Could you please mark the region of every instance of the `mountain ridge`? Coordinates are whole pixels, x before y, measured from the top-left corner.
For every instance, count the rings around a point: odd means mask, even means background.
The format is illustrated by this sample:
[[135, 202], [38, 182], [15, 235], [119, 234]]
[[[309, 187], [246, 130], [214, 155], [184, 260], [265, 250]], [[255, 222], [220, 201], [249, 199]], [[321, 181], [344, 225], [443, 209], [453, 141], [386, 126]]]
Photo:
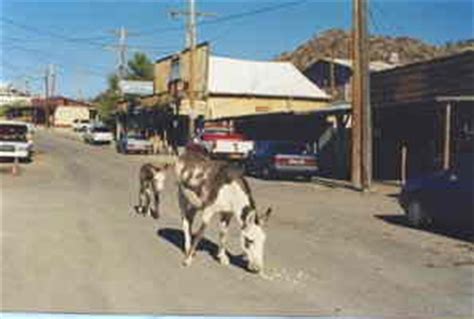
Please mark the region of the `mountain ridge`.
[[[448, 55], [456, 54], [468, 49], [474, 49], [474, 38], [455, 42], [450, 42], [439, 46], [428, 43], [422, 40], [406, 36], [398, 36], [398, 37], [379, 35], [371, 35], [369, 38], [370, 61], [381, 61], [389, 63], [403, 64], [409, 64]], [[351, 33], [341, 29], [329, 29], [315, 35], [292, 51], [279, 54], [275, 59], [278, 61], [291, 61], [298, 69], [303, 70], [313, 63], [316, 59], [326, 57], [350, 59]]]

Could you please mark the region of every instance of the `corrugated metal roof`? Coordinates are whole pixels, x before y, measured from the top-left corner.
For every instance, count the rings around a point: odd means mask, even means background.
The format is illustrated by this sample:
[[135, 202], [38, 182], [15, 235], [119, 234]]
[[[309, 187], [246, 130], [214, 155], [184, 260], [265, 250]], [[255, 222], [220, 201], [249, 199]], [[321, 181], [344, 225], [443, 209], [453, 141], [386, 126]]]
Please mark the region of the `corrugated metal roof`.
[[285, 97], [296, 98], [321, 99], [329, 99], [328, 95], [309, 80], [292, 64], [288, 62], [275, 62], [243, 60], [221, 57], [211, 56], [209, 63], [209, 77], [208, 81], [209, 85], [208, 89], [211, 94], [245, 95], [258, 96]]

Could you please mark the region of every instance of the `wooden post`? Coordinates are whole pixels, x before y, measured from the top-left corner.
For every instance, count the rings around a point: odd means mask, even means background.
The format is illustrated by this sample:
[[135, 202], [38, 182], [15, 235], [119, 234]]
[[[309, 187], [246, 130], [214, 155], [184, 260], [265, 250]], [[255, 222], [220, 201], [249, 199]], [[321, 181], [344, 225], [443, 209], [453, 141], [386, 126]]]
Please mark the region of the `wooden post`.
[[444, 128], [444, 137], [443, 158], [443, 169], [447, 171], [450, 167], [450, 152], [451, 136], [450, 131], [451, 133], [451, 118], [452, 108], [451, 103], [448, 102], [445, 109]]
[[407, 147], [406, 143], [402, 142], [401, 151], [401, 184], [404, 185], [405, 185], [407, 176]]
[[330, 72], [330, 81], [331, 93], [332, 101], [336, 100], [337, 99], [336, 95], [337, 95], [336, 89], [335, 76], [335, 63], [334, 58], [335, 60], [334, 48], [334, 44], [332, 44], [331, 47], [331, 53]]
[[370, 85], [368, 65], [369, 57], [367, 35], [367, 23], [366, 19], [367, 7], [367, 0], [353, 0], [354, 9], [353, 24], [353, 49], [354, 53], [353, 70], [353, 93], [352, 110], [353, 114], [352, 133], [352, 182], [354, 187], [366, 191], [370, 189], [372, 180], [372, 128], [370, 98]]

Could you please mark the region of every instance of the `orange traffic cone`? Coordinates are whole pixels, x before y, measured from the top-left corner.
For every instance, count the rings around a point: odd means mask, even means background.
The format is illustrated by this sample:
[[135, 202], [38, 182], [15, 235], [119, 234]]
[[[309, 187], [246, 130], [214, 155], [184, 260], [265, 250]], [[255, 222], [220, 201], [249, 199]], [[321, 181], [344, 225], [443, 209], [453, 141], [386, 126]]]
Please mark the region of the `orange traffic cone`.
[[14, 163], [12, 167], [12, 175], [16, 176], [20, 174], [20, 169], [18, 161], [18, 159], [16, 156], [14, 159]]

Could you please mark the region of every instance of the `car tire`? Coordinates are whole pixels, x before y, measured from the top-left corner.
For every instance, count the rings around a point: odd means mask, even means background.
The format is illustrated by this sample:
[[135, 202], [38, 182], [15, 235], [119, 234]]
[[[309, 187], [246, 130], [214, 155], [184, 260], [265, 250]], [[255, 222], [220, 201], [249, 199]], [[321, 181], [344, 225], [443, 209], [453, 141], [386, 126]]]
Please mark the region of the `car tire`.
[[244, 171], [245, 175], [252, 176], [250, 167], [248, 163], [244, 163], [243, 166]]
[[261, 169], [260, 174], [262, 179], [269, 180], [273, 177], [273, 175], [270, 168], [266, 166], [265, 166]]
[[408, 204], [406, 211], [406, 213], [409, 225], [416, 228], [420, 228], [426, 225], [426, 216], [424, 212], [421, 204], [420, 201], [416, 200], [411, 200]]

